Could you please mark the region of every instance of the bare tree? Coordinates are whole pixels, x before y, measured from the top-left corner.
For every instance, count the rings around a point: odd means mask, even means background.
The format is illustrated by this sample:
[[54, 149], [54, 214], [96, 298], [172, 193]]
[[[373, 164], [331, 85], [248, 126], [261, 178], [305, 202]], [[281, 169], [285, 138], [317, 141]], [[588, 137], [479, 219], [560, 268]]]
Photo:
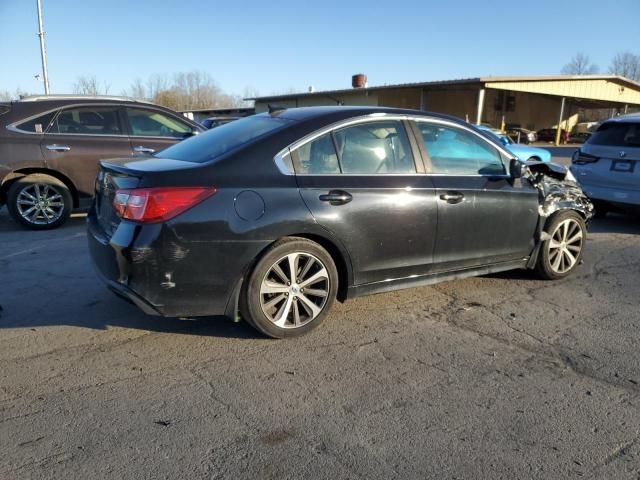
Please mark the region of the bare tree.
[[12, 93], [7, 90], [0, 91], [0, 101], [10, 101], [19, 99], [21, 96], [25, 96], [29, 95], [29, 93], [19, 88], [18, 88]]
[[599, 69], [598, 66], [591, 62], [590, 58], [586, 54], [579, 52], [563, 67], [561, 73], [567, 75], [589, 75], [598, 73]]
[[630, 52], [622, 52], [617, 54], [616, 54], [612, 61], [609, 69], [610, 73], [622, 76], [635, 81], [640, 81], [640, 55], [634, 54]]
[[165, 74], [156, 74], [149, 77], [145, 83], [139, 78], [135, 80], [124, 94], [135, 98], [149, 100], [175, 110], [189, 110], [213, 108], [228, 108], [242, 106], [244, 102], [242, 96], [225, 94], [209, 73], [197, 71], [191, 72], [179, 72], [170, 77]]
[[90, 95], [105, 95], [109, 93], [110, 85], [105, 82], [101, 87], [98, 81], [95, 76], [88, 77], [82, 76], [78, 76], [73, 86], [73, 93], [77, 94]]

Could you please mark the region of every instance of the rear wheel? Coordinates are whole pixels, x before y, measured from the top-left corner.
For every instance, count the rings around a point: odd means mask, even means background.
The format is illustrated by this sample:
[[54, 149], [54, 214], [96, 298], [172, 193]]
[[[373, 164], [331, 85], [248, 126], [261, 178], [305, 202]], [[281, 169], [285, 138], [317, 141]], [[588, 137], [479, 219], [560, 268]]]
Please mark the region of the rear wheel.
[[537, 263], [536, 270], [541, 277], [547, 279], [559, 279], [569, 275], [581, 260], [586, 239], [586, 227], [583, 218], [576, 211], [562, 211], [553, 215], [548, 221], [545, 231], [550, 234], [550, 238], [542, 243]]
[[29, 229], [39, 230], [56, 228], [64, 223], [70, 215], [73, 203], [71, 194], [67, 186], [57, 178], [44, 174], [32, 174], [20, 178], [13, 183], [9, 189], [7, 197], [7, 206], [10, 214], [14, 220]]
[[275, 338], [283, 338], [301, 335], [316, 327], [323, 321], [335, 300], [338, 284], [338, 274], [333, 260], [326, 250], [314, 242], [300, 238], [288, 238], [276, 242], [257, 263], [244, 286], [240, 303], [241, 315], [254, 327], [266, 335]]

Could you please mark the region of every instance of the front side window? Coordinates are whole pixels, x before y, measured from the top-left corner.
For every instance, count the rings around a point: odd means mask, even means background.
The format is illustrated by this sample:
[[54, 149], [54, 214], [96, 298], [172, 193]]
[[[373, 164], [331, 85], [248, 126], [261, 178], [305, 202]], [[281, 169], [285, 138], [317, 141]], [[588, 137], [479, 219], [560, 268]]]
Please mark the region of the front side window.
[[505, 174], [505, 169], [499, 151], [487, 142], [476, 135], [460, 128], [423, 122], [418, 122], [417, 124], [431, 163], [431, 173], [455, 175], [498, 175]]
[[188, 125], [174, 118], [157, 111], [141, 109], [128, 108], [126, 109], [129, 122], [131, 136], [161, 137], [178, 138], [184, 138], [192, 132], [192, 128]]
[[122, 134], [117, 108], [115, 107], [101, 107], [86, 107], [74, 108], [62, 111], [56, 118], [54, 124], [48, 133], [69, 134], [102, 135], [118, 135]]
[[46, 132], [54, 117], [56, 112], [54, 111], [42, 115], [27, 121], [17, 124], [16, 127], [18, 129], [25, 132], [36, 133], [42, 133]]

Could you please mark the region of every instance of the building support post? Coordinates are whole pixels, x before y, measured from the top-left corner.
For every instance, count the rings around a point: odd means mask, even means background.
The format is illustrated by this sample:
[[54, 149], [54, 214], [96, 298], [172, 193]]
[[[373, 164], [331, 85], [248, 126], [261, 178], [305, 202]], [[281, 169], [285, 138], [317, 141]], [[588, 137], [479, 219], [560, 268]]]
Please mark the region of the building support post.
[[480, 125], [481, 124], [484, 105], [485, 95], [485, 90], [486, 89], [482, 88], [479, 90], [477, 107], [476, 120], [476, 125]]
[[627, 114], [628, 112], [628, 104], [625, 104], [624, 109], [624, 114]]
[[562, 131], [561, 124], [563, 120], [564, 114], [566, 97], [562, 97], [560, 112], [559, 119], [557, 127], [555, 142], [556, 146], [560, 145], [561, 131]]

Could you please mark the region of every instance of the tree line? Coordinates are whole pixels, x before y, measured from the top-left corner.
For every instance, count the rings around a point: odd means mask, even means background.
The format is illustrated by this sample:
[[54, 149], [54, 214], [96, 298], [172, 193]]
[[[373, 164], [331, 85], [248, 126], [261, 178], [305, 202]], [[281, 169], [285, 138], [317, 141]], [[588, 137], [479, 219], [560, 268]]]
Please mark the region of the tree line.
[[[617, 53], [613, 58], [606, 73], [622, 76], [635, 81], [640, 81], [640, 55], [627, 51]], [[590, 75], [600, 73], [600, 67], [592, 62], [589, 56], [580, 51], [562, 68], [561, 73], [568, 75]]]
[[[246, 102], [244, 98], [257, 96], [258, 92], [248, 87], [245, 88], [242, 96], [224, 92], [209, 73], [198, 71], [179, 72], [172, 75], [164, 74], [156, 74], [149, 76], [145, 81], [137, 77], [128, 88], [123, 90], [119, 94], [141, 100], [146, 100], [179, 111], [210, 108], [230, 108], [246, 106], [250, 106], [252, 102]], [[87, 95], [106, 95], [113, 94], [110, 84], [100, 81], [94, 76], [79, 76], [73, 84], [72, 93]], [[29, 94], [18, 87], [14, 92], [0, 91], [0, 101], [7, 101], [16, 99], [23, 95]]]

